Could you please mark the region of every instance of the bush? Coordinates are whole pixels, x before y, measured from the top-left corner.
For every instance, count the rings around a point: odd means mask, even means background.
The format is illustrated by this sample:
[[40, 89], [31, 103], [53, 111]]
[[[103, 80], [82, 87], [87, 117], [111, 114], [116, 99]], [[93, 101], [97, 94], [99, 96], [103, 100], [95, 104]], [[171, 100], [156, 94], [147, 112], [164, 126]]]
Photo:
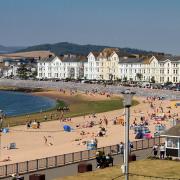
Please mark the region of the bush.
[[173, 160], [171, 156], [168, 156], [164, 159], [167, 160]]
[[159, 157], [155, 156], [157, 157], [153, 156], [148, 156], [147, 159], [156, 160], [154, 159], [159, 159]]

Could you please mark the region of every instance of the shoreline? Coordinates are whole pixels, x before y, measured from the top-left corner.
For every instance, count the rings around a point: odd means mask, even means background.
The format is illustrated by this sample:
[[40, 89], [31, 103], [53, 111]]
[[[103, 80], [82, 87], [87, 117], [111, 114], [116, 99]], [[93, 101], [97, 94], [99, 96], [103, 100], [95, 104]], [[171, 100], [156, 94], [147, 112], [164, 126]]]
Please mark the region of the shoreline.
[[[43, 96], [37, 95], [34, 93], [46, 91], [44, 89], [36, 88], [31, 89], [29, 88], [24, 88], [8, 87], [0, 87], [0, 90], [3, 94], [3, 92], [12, 93], [10, 92], [15, 93], [21, 93], [31, 97], [31, 96], [34, 97], [38, 97], [43, 100], [43, 99], [49, 101], [49, 103], [53, 104], [52, 106], [47, 108], [47, 109], [43, 111], [46, 112], [51, 111], [55, 109], [56, 109], [57, 105], [57, 104], [56, 100], [52, 98], [47, 96]], [[6, 115], [6, 118], [14, 118], [12, 117], [16, 118], [22, 116], [24, 116], [34, 114], [40, 113], [40, 110], [35, 110], [31, 112], [30, 112], [25, 113], [27, 112], [22, 113], [24, 112], [14, 115]]]
[[[23, 125], [27, 122], [28, 118], [33, 120], [35, 119], [41, 122], [46, 121], [57, 120], [60, 115], [58, 111], [57, 113], [57, 108], [61, 107], [63, 103], [65, 107], [69, 106], [73, 110], [68, 113], [65, 113], [65, 117], [75, 117], [90, 114], [94, 112], [104, 112], [111, 111], [117, 109], [121, 109], [123, 105], [117, 105], [122, 102], [121, 101], [118, 96], [113, 95], [112, 99], [107, 98], [106, 95], [94, 95], [96, 96], [88, 95], [84, 94], [86, 93], [81, 92], [77, 92], [71, 95], [71, 91], [66, 91], [66, 93], [61, 92], [56, 90], [48, 89], [44, 89], [39, 92], [35, 92], [29, 93], [35, 96], [50, 98], [57, 101], [55, 107], [49, 109], [45, 111], [40, 112], [36, 112], [23, 115], [11, 116], [7, 117], [5, 123], [4, 122], [4, 127], [14, 126], [23, 124]], [[93, 106], [93, 101], [95, 106], [97, 104], [101, 104], [102, 108], [100, 107], [99, 106], [97, 110]], [[47, 116], [49, 118], [47, 120], [43, 119], [44, 116]], [[53, 118], [50, 118], [51, 114], [55, 114]], [[112, 107], [110, 107], [111, 102], [112, 103]], [[88, 105], [89, 103], [90, 107], [88, 109]], [[135, 101], [136, 104], [139, 103]], [[76, 108], [76, 107], [76, 106], [80, 108]]]

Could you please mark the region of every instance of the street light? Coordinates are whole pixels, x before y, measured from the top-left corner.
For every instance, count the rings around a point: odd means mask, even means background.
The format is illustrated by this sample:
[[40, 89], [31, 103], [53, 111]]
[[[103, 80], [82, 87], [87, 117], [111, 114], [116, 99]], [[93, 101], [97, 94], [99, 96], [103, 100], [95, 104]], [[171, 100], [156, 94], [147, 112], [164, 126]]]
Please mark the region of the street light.
[[4, 114], [2, 110], [0, 110], [0, 147], [2, 150], [1, 145], [1, 137], [2, 133], [1, 135], [2, 130], [3, 120]]
[[135, 93], [135, 92], [130, 91], [130, 89], [128, 89], [122, 92], [124, 100], [123, 99], [123, 103], [125, 110], [125, 140], [124, 157], [124, 168], [125, 180], [128, 180], [129, 178], [129, 163], [128, 165], [129, 159], [129, 122], [130, 112], [130, 108], [132, 104], [132, 99]]

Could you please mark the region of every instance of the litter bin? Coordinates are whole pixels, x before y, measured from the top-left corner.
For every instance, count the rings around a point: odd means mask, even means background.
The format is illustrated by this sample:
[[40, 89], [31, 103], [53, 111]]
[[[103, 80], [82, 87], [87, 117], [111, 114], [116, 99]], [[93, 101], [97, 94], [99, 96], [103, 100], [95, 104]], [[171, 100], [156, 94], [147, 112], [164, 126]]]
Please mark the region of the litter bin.
[[130, 156], [129, 154], [129, 162], [134, 161], [136, 161], [136, 155], [135, 154], [131, 154]]
[[90, 171], [92, 171], [92, 164], [79, 164], [78, 167], [78, 173], [82, 173]]
[[24, 180], [24, 177], [22, 176], [17, 176], [16, 178], [16, 176], [11, 179], [13, 180]]
[[33, 175], [29, 175], [29, 180], [45, 180], [45, 174], [31, 174]]

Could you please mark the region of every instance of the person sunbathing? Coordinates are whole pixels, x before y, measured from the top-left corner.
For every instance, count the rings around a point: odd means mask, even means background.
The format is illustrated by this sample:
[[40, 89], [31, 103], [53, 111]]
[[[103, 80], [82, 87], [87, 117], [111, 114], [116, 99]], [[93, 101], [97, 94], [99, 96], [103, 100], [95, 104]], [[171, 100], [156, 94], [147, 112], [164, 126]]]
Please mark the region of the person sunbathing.
[[11, 161], [11, 160], [9, 156], [8, 157], [4, 159], [1, 161], [0, 162], [4, 162]]

